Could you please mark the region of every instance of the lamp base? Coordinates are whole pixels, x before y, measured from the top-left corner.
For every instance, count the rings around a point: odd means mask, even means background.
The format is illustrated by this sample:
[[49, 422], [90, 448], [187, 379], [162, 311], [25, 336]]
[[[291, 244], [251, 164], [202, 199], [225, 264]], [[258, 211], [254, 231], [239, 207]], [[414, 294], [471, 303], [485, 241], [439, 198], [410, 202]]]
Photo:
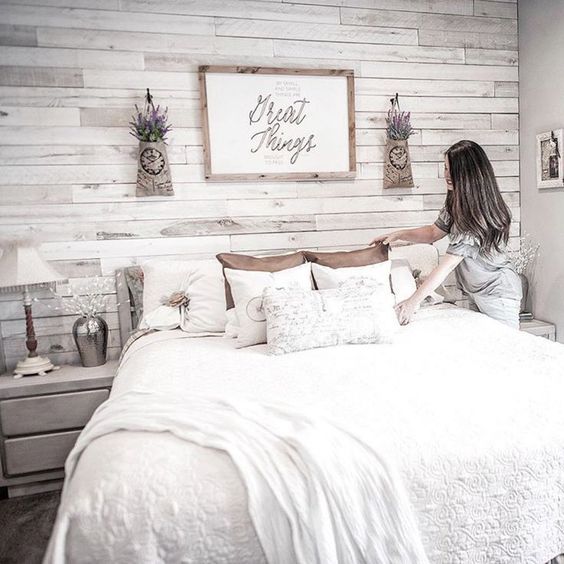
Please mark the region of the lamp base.
[[48, 371], [59, 369], [61, 367], [53, 365], [49, 359], [40, 356], [30, 357], [28, 356], [25, 360], [19, 361], [14, 371], [14, 378], [20, 378], [23, 376], [27, 376], [36, 375], [45, 376]]

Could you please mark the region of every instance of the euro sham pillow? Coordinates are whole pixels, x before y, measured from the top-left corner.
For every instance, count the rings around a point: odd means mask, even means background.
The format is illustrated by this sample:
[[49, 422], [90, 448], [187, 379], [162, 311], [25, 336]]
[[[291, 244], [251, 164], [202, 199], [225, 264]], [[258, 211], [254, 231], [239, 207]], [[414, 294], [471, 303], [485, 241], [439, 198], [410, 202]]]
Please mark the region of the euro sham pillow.
[[266, 343], [266, 328], [265, 317], [262, 305], [262, 298], [264, 290], [271, 287], [284, 288], [289, 291], [300, 290], [312, 290], [311, 268], [309, 263], [304, 263], [298, 266], [275, 272], [253, 271], [224, 268], [224, 273], [230, 287], [234, 301], [235, 311], [239, 325], [237, 336], [236, 347], [239, 348]]
[[[226, 307], [223, 276], [221, 266], [216, 260], [196, 260], [192, 261], [170, 260], [155, 260], [143, 264], [144, 278], [143, 311], [144, 316], [139, 328], [170, 328], [176, 311], [180, 328], [189, 333], [198, 335], [223, 333], [226, 325]], [[170, 308], [171, 298], [173, 303], [179, 304]], [[183, 293], [186, 300], [179, 300]]]
[[316, 263], [311, 264], [313, 278], [317, 289], [322, 290], [337, 288], [341, 284], [349, 279], [361, 277], [371, 279], [378, 283], [383, 284], [390, 288], [390, 277], [391, 261], [385, 261], [379, 263], [363, 266], [343, 267], [337, 268], [326, 266]]
[[317, 251], [302, 251], [308, 261], [314, 263], [334, 268], [353, 267], [365, 266], [380, 263], [388, 260], [389, 245], [379, 244], [358, 250], [350, 251], [319, 252]]
[[278, 355], [310, 349], [346, 344], [390, 343], [399, 327], [397, 317], [393, 308], [395, 301], [389, 286], [368, 278], [352, 278], [340, 284], [338, 288], [314, 291], [305, 289], [267, 287], [263, 293], [263, 307], [266, 319], [267, 345], [267, 354]]

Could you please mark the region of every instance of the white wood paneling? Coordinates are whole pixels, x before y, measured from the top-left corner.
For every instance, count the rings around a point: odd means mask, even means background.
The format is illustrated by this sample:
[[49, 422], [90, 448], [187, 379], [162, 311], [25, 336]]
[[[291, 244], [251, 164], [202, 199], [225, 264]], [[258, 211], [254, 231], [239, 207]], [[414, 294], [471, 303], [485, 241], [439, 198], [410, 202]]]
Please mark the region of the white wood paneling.
[[[298, 248], [361, 248], [377, 234], [433, 221], [444, 201], [443, 154], [450, 144], [467, 137], [481, 143], [492, 161], [503, 196], [513, 212], [511, 246], [517, 245], [520, 231], [517, 6], [512, 0], [98, 0], [2, 0], [0, 33], [0, 240], [28, 235], [39, 239], [44, 255], [73, 280], [86, 281], [103, 274], [110, 283], [106, 316], [113, 335], [118, 335], [116, 298], [111, 282], [115, 268], [140, 263], [151, 257], [210, 258], [222, 250], [271, 253]], [[203, 64], [354, 69], [358, 177], [341, 181], [205, 183], [203, 173], [203, 150], [197, 70]], [[141, 103], [148, 86], [160, 105], [168, 107], [173, 128], [168, 149], [175, 192], [174, 197], [135, 198], [137, 141], [127, 132], [134, 105]], [[382, 185], [386, 111], [395, 92], [399, 92], [402, 109], [411, 111], [415, 132], [410, 141], [415, 187], [385, 190]], [[41, 292], [33, 310], [41, 349], [58, 362], [78, 362], [69, 332], [75, 317], [68, 311], [68, 296], [59, 301]], [[23, 309], [18, 296], [0, 296], [0, 336], [4, 337], [8, 367], [20, 357], [24, 335]], [[117, 336], [110, 348], [110, 357], [118, 355]]]

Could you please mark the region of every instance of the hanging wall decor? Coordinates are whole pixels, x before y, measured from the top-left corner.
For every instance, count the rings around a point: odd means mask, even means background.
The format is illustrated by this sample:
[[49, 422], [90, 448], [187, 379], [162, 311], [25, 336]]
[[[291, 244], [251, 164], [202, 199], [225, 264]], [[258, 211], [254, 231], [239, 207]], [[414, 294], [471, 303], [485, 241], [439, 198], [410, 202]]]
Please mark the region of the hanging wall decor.
[[328, 179], [353, 178], [356, 173], [354, 107], [354, 75], [352, 70], [338, 69], [297, 69], [250, 67], [202, 66], [199, 70], [203, 126], [205, 178], [212, 181]]
[[386, 118], [386, 126], [387, 140], [385, 149], [384, 168], [384, 188], [408, 188], [414, 186], [409, 152], [408, 139], [413, 132], [410, 121], [410, 112], [404, 112], [400, 111], [398, 93], [390, 100], [391, 107]]
[[168, 123], [168, 109], [163, 110], [158, 106], [154, 107], [153, 98], [148, 88], [147, 91], [143, 111], [136, 106], [136, 111], [130, 123], [132, 135], [139, 140], [137, 184], [136, 191], [136, 196], [170, 196], [174, 195], [166, 146], [166, 136], [171, 131], [171, 127]]
[[539, 134], [536, 137], [537, 178], [537, 184], [538, 188], [556, 188], [564, 186], [564, 164], [563, 155], [564, 129], [557, 129], [551, 131]]

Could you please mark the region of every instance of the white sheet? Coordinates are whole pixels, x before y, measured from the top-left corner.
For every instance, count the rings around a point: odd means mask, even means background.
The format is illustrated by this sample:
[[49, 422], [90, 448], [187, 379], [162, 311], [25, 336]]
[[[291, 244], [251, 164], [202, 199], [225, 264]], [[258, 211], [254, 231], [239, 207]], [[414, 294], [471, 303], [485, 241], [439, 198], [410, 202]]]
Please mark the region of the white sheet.
[[[181, 393], [222, 394], [231, 401], [246, 398], [275, 403], [283, 401], [306, 413], [320, 413], [367, 436], [398, 466], [411, 499], [429, 560], [434, 563], [542, 563], [564, 551], [564, 419], [561, 406], [564, 395], [564, 346], [515, 331], [477, 313], [439, 306], [419, 312], [392, 345], [363, 345], [314, 350], [274, 358], [265, 356], [264, 345], [235, 351], [233, 341], [216, 338], [187, 339], [176, 333], [149, 335], [136, 343], [119, 373], [112, 396], [135, 388], [158, 389], [173, 396]], [[246, 491], [235, 468], [225, 453], [185, 443], [168, 433], [120, 432], [99, 438], [88, 447], [79, 462], [59, 514], [69, 522], [66, 549], [69, 562], [169, 562], [264, 563], [264, 556], [248, 515]]]

